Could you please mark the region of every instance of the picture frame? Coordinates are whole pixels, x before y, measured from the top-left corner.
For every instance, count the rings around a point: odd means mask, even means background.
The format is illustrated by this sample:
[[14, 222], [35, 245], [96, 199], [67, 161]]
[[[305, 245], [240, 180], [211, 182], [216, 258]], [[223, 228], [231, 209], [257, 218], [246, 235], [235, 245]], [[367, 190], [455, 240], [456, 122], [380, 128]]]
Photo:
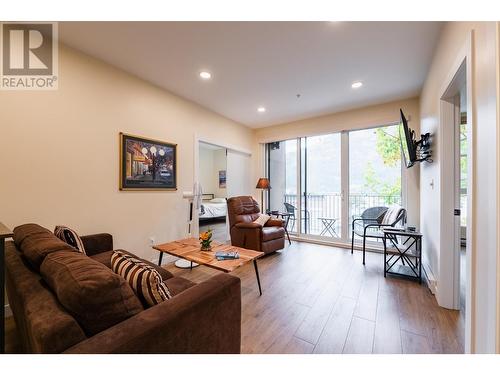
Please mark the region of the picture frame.
[[120, 152], [119, 158], [120, 164], [119, 188], [121, 191], [132, 190], [139, 191], [144, 190], [155, 191], [173, 191], [177, 190], [177, 144], [162, 141], [119, 132]]
[[219, 188], [224, 189], [226, 188], [226, 170], [220, 170], [219, 173]]

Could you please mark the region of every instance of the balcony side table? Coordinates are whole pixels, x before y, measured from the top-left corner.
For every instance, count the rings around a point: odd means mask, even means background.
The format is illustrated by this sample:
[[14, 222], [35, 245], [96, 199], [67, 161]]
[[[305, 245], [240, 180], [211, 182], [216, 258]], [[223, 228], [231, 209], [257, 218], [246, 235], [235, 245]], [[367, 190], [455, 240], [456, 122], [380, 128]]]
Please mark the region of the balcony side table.
[[[393, 228], [382, 229], [384, 235], [383, 239], [384, 251], [384, 277], [389, 274], [407, 277], [421, 283], [422, 275], [422, 233], [405, 230], [400, 230]], [[401, 264], [397, 264], [400, 260]], [[402, 242], [398, 241], [400, 238]]]
[[266, 213], [268, 215], [279, 217], [281, 216], [285, 221], [285, 227], [284, 225], [285, 232], [286, 234], [290, 245], [291, 243], [291, 242], [288, 231], [288, 226], [290, 219], [290, 218], [293, 214], [287, 212], [283, 212], [267, 210]]

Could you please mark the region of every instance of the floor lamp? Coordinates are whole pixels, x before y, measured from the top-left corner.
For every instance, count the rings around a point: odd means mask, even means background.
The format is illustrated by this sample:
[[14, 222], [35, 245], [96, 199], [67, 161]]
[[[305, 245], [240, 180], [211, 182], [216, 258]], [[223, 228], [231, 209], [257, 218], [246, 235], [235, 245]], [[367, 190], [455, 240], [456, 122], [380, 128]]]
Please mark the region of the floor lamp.
[[[183, 192], [183, 198], [189, 201], [188, 235], [190, 238], [192, 234], [191, 232], [192, 228], [193, 214], [195, 209], [198, 210], [201, 204], [202, 190], [201, 186], [198, 182], [193, 185], [193, 192]], [[183, 259], [179, 259], [174, 263], [176, 267], [185, 269], [189, 268], [191, 269], [199, 265], [199, 264]]]
[[271, 189], [270, 182], [268, 178], [259, 178], [258, 183], [257, 181], [256, 187], [257, 189], [261, 189], [261, 212], [264, 213], [264, 190], [268, 190]]

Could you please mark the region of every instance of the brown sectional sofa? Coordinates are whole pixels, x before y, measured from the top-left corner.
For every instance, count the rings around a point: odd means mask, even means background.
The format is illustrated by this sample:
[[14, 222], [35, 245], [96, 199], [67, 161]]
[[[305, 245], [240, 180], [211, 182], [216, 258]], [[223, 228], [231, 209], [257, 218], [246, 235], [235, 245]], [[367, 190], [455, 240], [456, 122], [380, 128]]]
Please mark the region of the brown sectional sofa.
[[147, 261], [142, 260], [157, 269], [173, 294], [173, 298], [149, 308], [143, 306], [127, 282], [110, 270], [110, 262], [113, 246], [112, 235], [100, 234], [82, 237], [87, 255], [79, 253], [53, 235], [50, 231], [35, 224], [26, 224], [14, 229], [14, 241], [6, 243], [6, 283], [8, 298], [25, 353], [239, 353], [241, 334], [241, 288], [239, 278], [226, 274], [219, 274], [204, 282], [197, 284], [180, 277], [174, 277], [170, 272]]

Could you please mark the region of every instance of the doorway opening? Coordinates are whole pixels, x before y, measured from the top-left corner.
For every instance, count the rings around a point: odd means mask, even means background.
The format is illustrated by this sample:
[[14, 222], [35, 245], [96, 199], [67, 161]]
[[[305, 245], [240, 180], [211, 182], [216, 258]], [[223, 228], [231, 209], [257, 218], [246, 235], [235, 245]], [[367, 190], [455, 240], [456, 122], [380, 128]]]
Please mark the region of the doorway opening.
[[198, 181], [202, 189], [202, 200], [198, 211], [199, 231], [202, 232], [212, 230], [212, 238], [219, 242], [226, 242], [227, 238], [227, 206], [226, 202], [227, 196], [227, 149], [223, 147], [199, 141], [199, 169]]
[[459, 309], [463, 317], [465, 313], [466, 287], [466, 262], [467, 240], [467, 185], [468, 177], [467, 173], [468, 159], [467, 118], [467, 99], [466, 82], [459, 91], [459, 118], [455, 130], [455, 135], [456, 155], [455, 153], [456, 176], [455, 183], [456, 187], [455, 192], [458, 202], [460, 217], [459, 228], [456, 235], [460, 254], [460, 269], [459, 273], [460, 287], [460, 298]]
[[471, 235], [473, 186], [472, 179], [472, 154], [471, 149], [473, 133], [470, 97], [470, 72], [467, 65], [470, 60], [466, 57], [456, 70], [442, 96], [440, 105], [441, 119], [439, 139], [440, 152], [441, 186], [440, 190], [441, 204], [439, 285], [437, 297], [439, 304], [443, 307], [460, 311], [459, 324], [463, 327], [461, 339], [467, 352], [471, 352], [471, 314], [473, 313], [471, 288], [472, 240]]

